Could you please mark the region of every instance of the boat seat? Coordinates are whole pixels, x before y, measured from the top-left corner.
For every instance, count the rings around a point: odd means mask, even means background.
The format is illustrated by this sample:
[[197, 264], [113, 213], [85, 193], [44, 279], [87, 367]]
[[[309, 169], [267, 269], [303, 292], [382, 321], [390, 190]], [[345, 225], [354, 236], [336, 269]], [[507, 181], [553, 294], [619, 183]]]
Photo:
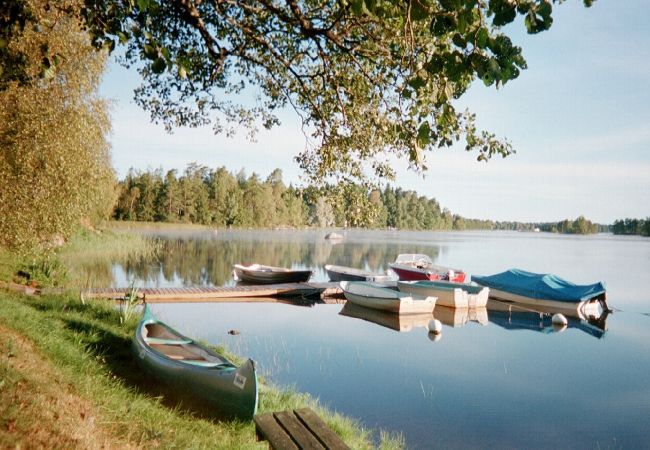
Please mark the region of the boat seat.
[[228, 368], [235, 368], [235, 366], [229, 363], [218, 362], [203, 360], [197, 360], [183, 359], [179, 361], [193, 365], [204, 367], [216, 367], [225, 369]]
[[145, 341], [149, 344], [153, 344], [174, 345], [180, 345], [189, 344], [194, 341], [187, 339], [170, 339], [150, 337], [144, 337]]

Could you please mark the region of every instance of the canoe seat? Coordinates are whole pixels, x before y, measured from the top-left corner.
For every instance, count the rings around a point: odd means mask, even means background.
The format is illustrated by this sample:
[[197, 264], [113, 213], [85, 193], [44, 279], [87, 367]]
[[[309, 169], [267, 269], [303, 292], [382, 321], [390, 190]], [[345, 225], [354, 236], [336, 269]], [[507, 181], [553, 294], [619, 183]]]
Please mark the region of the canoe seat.
[[189, 344], [194, 341], [187, 339], [170, 339], [150, 337], [144, 337], [145, 341], [150, 344], [154, 344], [175, 345], [180, 345]]
[[203, 360], [193, 360], [185, 359], [181, 362], [187, 363], [193, 365], [204, 367], [216, 367], [225, 369], [228, 368], [235, 368], [235, 366], [229, 363], [218, 362]]

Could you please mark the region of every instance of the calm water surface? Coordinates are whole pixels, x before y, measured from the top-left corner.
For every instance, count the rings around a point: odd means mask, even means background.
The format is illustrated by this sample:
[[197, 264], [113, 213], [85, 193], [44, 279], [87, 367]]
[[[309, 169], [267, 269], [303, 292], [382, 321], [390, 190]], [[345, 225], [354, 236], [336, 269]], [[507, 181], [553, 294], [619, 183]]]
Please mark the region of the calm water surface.
[[[181, 304], [153, 304], [159, 317], [184, 333], [217, 344], [222, 342], [238, 353], [255, 359], [261, 372], [277, 384], [291, 386], [317, 397], [330, 408], [361, 420], [364, 426], [403, 433], [408, 448], [650, 448], [650, 293], [646, 283], [650, 269], [650, 239], [604, 235], [581, 237], [538, 233], [494, 232], [437, 233], [423, 232], [349, 231], [344, 242], [332, 245], [323, 239], [325, 231], [232, 232], [168, 234], [158, 236], [165, 246], [161, 259], [113, 266], [113, 285], [124, 286], [134, 280], [138, 286], [191, 286], [232, 284], [231, 265], [235, 263], [258, 263], [315, 269], [315, 280], [326, 280], [323, 265], [330, 263], [383, 271], [398, 253], [428, 253], [437, 263], [462, 268], [471, 274], [491, 274], [515, 267], [537, 272], [551, 272], [578, 283], [606, 282], [610, 304], [617, 311], [597, 323], [571, 319], [567, 330], [554, 332], [549, 317], [526, 311], [504, 311], [495, 304], [484, 310], [466, 313], [437, 307], [434, 314], [444, 325], [440, 340], [430, 340], [426, 327], [429, 317], [407, 319], [368, 312], [339, 304], [319, 304], [309, 307], [279, 303]], [[234, 337], [226, 333], [233, 328], [242, 332]]]

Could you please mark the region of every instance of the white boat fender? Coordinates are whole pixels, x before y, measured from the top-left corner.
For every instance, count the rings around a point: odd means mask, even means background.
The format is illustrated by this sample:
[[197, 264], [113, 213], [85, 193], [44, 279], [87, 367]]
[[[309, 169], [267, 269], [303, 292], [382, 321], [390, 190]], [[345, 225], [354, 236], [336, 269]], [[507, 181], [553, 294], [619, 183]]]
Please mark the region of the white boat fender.
[[428, 326], [429, 331], [436, 335], [437, 335], [441, 334], [442, 330], [442, 325], [440, 321], [436, 319], [434, 319], [429, 321]]
[[429, 340], [430, 340], [433, 342], [439, 341], [440, 340], [442, 335], [440, 334], [436, 334], [432, 332], [429, 332], [428, 335]]
[[552, 323], [555, 325], [562, 326], [566, 326], [568, 325], [568, 321], [566, 317], [562, 314], [557, 313], [552, 316]]

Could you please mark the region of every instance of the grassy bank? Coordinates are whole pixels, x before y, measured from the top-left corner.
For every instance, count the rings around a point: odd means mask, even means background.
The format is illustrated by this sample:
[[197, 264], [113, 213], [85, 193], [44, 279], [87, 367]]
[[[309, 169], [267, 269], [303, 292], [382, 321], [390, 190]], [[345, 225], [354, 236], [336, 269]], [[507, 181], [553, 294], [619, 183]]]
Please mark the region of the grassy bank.
[[[83, 302], [72, 296], [40, 296], [30, 297], [0, 291], [0, 435], [0, 448], [40, 446], [50, 448], [140, 447], [183, 448], [263, 449], [266, 445], [256, 442], [253, 422], [218, 422], [183, 405], [182, 400], [144, 375], [130, 355], [130, 342], [137, 318], [121, 325], [119, 312], [104, 302]], [[263, 384], [260, 390], [260, 412], [275, 411], [304, 406], [310, 406], [319, 412], [333, 429], [353, 448], [372, 448], [369, 432], [351, 420], [331, 413], [320, 407], [315, 400], [305, 395], [282, 390]], [[382, 448], [400, 448], [401, 440], [384, 435]]]
[[[78, 288], [105, 284], [102, 273], [110, 278], [111, 261], [147, 258], [159, 251], [154, 243], [141, 234], [128, 232], [123, 228], [115, 227], [102, 231], [80, 230], [62, 247], [53, 252], [40, 255], [15, 255], [0, 249], [0, 280], [42, 287], [55, 286], [70, 288], [67, 294], [31, 296], [0, 290], [0, 448], [36, 447], [45, 448], [137, 448], [145, 447], [184, 448], [263, 449], [267, 444], [256, 442], [253, 422], [220, 422], [184, 403], [182, 398], [146, 377], [135, 363], [130, 352], [131, 340], [139, 314], [126, 321], [112, 305], [104, 301], [81, 301]], [[271, 386], [261, 380], [259, 413], [309, 406], [316, 410], [353, 449], [373, 448], [371, 433], [353, 420], [329, 412], [310, 396]], [[404, 446], [401, 438], [382, 433], [380, 448], [400, 448]]]

